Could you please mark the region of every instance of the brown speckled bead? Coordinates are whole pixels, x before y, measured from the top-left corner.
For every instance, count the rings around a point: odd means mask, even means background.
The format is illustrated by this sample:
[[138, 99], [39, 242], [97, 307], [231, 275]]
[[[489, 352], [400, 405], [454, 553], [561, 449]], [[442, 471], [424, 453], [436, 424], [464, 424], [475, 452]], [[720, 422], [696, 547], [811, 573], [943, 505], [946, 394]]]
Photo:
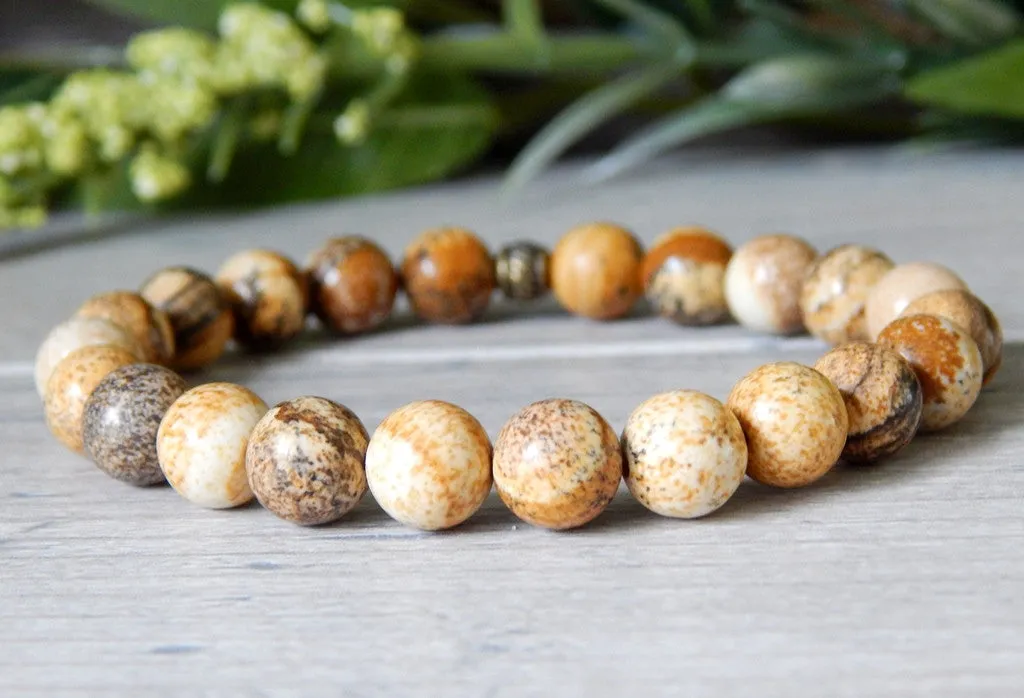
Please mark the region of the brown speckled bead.
[[895, 265], [886, 255], [875, 249], [858, 245], [845, 245], [827, 252], [814, 264], [802, 286], [800, 305], [805, 326], [811, 334], [833, 345], [859, 340], [869, 340], [865, 316], [865, 307], [868, 294], [874, 286]]
[[233, 315], [230, 307], [211, 278], [201, 272], [185, 267], [171, 267], [157, 272], [143, 284], [140, 293], [151, 304], [167, 313], [175, 336], [175, 357], [170, 365], [179, 370], [195, 370], [214, 362], [220, 357], [233, 333]]
[[659, 314], [683, 325], [707, 325], [720, 322], [730, 316], [724, 293], [724, 280], [725, 270], [732, 254], [732, 248], [719, 237], [702, 228], [690, 227], [672, 230], [658, 238], [644, 257], [641, 273], [646, 297]]
[[933, 292], [916, 299], [907, 306], [901, 315], [922, 314], [933, 315], [947, 319], [967, 330], [978, 345], [982, 358], [984, 370], [983, 385], [990, 381], [1001, 366], [1002, 360], [1003, 332], [997, 317], [985, 303], [968, 291], [953, 289]]
[[76, 317], [99, 318], [108, 320], [123, 328], [131, 335], [139, 350], [141, 359], [147, 363], [166, 364], [172, 360], [175, 352], [173, 331], [167, 314], [151, 305], [139, 294], [128, 291], [114, 291], [94, 296], [85, 302], [76, 313]]
[[547, 250], [540, 246], [529, 242], [516, 242], [501, 249], [495, 259], [496, 279], [498, 287], [508, 299], [525, 301], [537, 299], [545, 295], [549, 290], [549, 266], [550, 256]]
[[161, 420], [171, 405], [186, 389], [185, 381], [176, 373], [164, 367], [152, 364], [134, 364], [121, 367], [107, 375], [98, 385], [86, 403], [84, 416], [83, 441], [86, 453], [98, 468], [113, 478], [137, 486], [146, 486], [164, 482], [165, 478], [158, 461], [156, 446], [157, 435]]
[[791, 362], [777, 362], [759, 367], [738, 382], [729, 394], [727, 405], [737, 417], [744, 431], [748, 447], [748, 476], [764, 484], [787, 488], [809, 485], [823, 476], [834, 466], [843, 450], [848, 432], [848, 416], [842, 395], [829, 379], [814, 369]]
[[878, 344], [889, 347], [903, 356], [912, 366], [923, 388], [923, 412], [920, 429], [927, 432], [938, 431], [955, 423], [965, 415], [977, 399], [982, 386], [983, 362], [977, 344], [964, 329], [948, 320], [932, 315], [909, 315], [894, 320], [878, 335]]
[[628, 313], [642, 292], [640, 273], [643, 253], [640, 244], [631, 232], [619, 226], [608, 223], [592, 223], [573, 228], [560, 239], [553, 251], [550, 262], [550, 272], [552, 289], [560, 304], [571, 313], [594, 319], [605, 320], [621, 317]]
[[413, 309], [419, 317], [431, 322], [447, 324], [462, 324], [478, 319], [486, 310], [496, 283], [494, 264], [486, 247], [475, 234], [460, 228], [441, 228], [424, 232], [406, 248], [401, 270], [404, 287]]
[[237, 253], [224, 262], [217, 273], [215, 280], [233, 310], [235, 339], [244, 346], [257, 350], [276, 347], [297, 336], [304, 329], [308, 299], [307, 280], [292, 261], [275, 252], [256, 249]]
[[46, 420], [51, 431], [58, 440], [74, 452], [83, 453], [83, 419], [86, 403], [95, 388], [109, 373], [121, 367], [138, 361], [137, 356], [124, 348], [108, 345], [96, 345], [81, 348], [68, 354], [54, 369], [48, 381], [44, 401]]
[[465, 521], [482, 505], [491, 489], [491, 445], [486, 432], [476, 419], [460, 407], [442, 401], [431, 400], [410, 403], [391, 413], [375, 430], [366, 451], [366, 475], [369, 487], [379, 505], [394, 519], [405, 525], [425, 530], [439, 530], [453, 527]]
[[396, 272], [388, 256], [373, 242], [358, 236], [347, 236], [329, 240], [308, 258], [306, 268], [310, 284], [311, 308], [323, 325], [334, 332], [350, 334], [372, 330], [382, 324], [390, 315], [399, 285]]
[[794, 334], [803, 330], [800, 296], [804, 280], [817, 255], [813, 247], [802, 239], [787, 235], [767, 235], [753, 239], [739, 248], [730, 260], [725, 277], [725, 294], [731, 313], [740, 324], [755, 331], [784, 335]]
[[259, 421], [251, 434], [246, 454], [246, 470], [249, 484], [256, 497], [264, 507], [285, 520], [304, 525], [317, 525], [332, 522], [344, 516], [360, 501], [367, 489], [364, 462], [369, 435], [358, 417], [344, 406], [321, 397], [301, 397], [278, 404]]
[[910, 443], [920, 425], [922, 414], [922, 389], [917, 377], [909, 363], [893, 350], [879, 345], [862, 342], [851, 342], [835, 348], [819, 359], [814, 368], [831, 380], [843, 396], [849, 419], [848, 438], [842, 454], [843, 459], [852, 463], [870, 463], [894, 454]]
[[888, 324], [901, 315], [909, 303], [926, 294], [940, 290], [954, 289], [967, 290], [967, 285], [953, 271], [939, 264], [923, 262], [916, 262], [896, 266], [881, 278], [869, 292], [865, 308], [866, 323], [869, 341], [874, 341]]
[[623, 461], [617, 436], [605, 420], [591, 407], [578, 401], [563, 399], [549, 399], [534, 403], [522, 409], [503, 426], [495, 443], [494, 460], [494, 481], [501, 499], [516, 516], [533, 525], [553, 529], [568, 529], [584, 525], [599, 515], [614, 497], [623, 473]]

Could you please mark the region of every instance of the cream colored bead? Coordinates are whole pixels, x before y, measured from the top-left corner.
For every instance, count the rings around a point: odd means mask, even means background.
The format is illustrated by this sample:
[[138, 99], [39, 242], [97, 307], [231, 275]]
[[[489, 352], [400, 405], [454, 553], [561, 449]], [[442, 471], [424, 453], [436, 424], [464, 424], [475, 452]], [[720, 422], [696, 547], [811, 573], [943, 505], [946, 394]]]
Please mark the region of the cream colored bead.
[[949, 269], [941, 265], [927, 262], [915, 262], [900, 265], [894, 268], [879, 280], [869, 294], [865, 308], [869, 340], [874, 341], [886, 326], [902, 314], [908, 305], [917, 298], [935, 291], [951, 289], [967, 290], [967, 286], [961, 278]]
[[44, 397], [47, 384], [51, 374], [58, 363], [72, 352], [86, 346], [108, 345], [120, 347], [134, 354], [138, 360], [142, 360], [137, 346], [131, 336], [125, 329], [106, 319], [74, 317], [54, 327], [39, 348], [36, 355], [34, 371], [36, 389], [40, 397]]
[[628, 418], [621, 440], [625, 462], [624, 470], [626, 483], [633, 496], [645, 507], [664, 516], [680, 518], [695, 518], [714, 512], [731, 497], [743, 480], [747, 465], [747, 448], [741, 427], [735, 416], [718, 400], [697, 391], [681, 390], [656, 395], [641, 403]]
[[833, 345], [843, 344], [851, 341], [868, 339], [865, 314], [865, 306], [868, 295], [877, 282], [894, 267], [893, 262], [880, 251], [860, 245], [844, 245], [828, 252], [814, 264], [803, 284], [800, 301], [804, 324], [811, 334]]
[[732, 256], [725, 273], [725, 297], [734, 318], [745, 327], [756, 331], [783, 335], [799, 333], [803, 328], [800, 306], [800, 296], [804, 280], [817, 255], [813, 247], [802, 239], [786, 235], [768, 235], [753, 239], [739, 248]]
[[463, 409], [442, 401], [431, 400], [411, 403], [391, 413], [378, 427], [371, 438], [366, 453], [366, 478], [375, 500], [391, 517], [405, 525], [425, 530], [447, 529], [464, 522], [482, 505], [491, 489], [491, 445], [485, 430], [475, 418]]
[[173, 403], [161, 422], [157, 437], [157, 449], [160, 466], [169, 482], [180, 495], [199, 506], [215, 509], [235, 507], [246, 503], [254, 497], [246, 476], [245, 456], [249, 438], [256, 424], [268, 410], [267, 406], [256, 394], [241, 386], [229, 383], [208, 383], [189, 390]]

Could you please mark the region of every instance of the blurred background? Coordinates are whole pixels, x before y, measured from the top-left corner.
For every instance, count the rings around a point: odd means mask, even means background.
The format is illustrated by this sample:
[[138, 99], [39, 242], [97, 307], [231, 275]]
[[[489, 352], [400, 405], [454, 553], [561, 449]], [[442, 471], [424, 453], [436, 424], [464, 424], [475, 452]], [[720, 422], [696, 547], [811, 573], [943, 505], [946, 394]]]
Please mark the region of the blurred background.
[[1014, 145], [1024, 137], [1024, 0], [391, 0], [387, 2], [312, 0], [53, 0], [43, 3], [8, 3], [0, 7], [0, 229], [41, 226], [57, 208], [100, 212], [257, 206], [356, 195], [485, 171], [502, 171], [508, 191], [519, 190], [561, 158], [586, 154], [585, 182], [617, 177], [672, 149], [709, 137], [733, 145], [771, 138], [834, 142], [890, 142], [927, 150], [974, 143]]

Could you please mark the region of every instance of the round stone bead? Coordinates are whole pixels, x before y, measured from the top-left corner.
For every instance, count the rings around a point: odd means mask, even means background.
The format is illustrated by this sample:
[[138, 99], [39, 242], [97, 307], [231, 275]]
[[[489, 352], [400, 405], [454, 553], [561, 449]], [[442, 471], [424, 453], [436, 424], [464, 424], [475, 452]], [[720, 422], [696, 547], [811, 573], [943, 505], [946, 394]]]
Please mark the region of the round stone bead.
[[280, 518], [302, 525], [318, 525], [338, 520], [356, 506], [367, 490], [364, 462], [369, 435], [358, 417], [344, 406], [322, 397], [300, 397], [279, 404], [266, 413], [253, 430], [247, 447], [246, 464], [249, 485], [260, 503]]
[[646, 297], [659, 314], [683, 325], [707, 325], [721, 322], [730, 315], [724, 292], [725, 271], [732, 254], [732, 248], [719, 237], [701, 228], [692, 227], [673, 230], [659, 237], [644, 258], [641, 273]]
[[965, 329], [976, 342], [981, 353], [983, 365], [983, 385], [988, 383], [995, 375], [1002, 363], [1003, 332], [997, 317], [985, 303], [968, 291], [952, 289], [929, 293], [914, 300], [907, 306], [901, 315], [924, 314], [933, 315], [947, 319]]
[[334, 332], [350, 334], [372, 330], [382, 324], [390, 315], [398, 288], [398, 279], [390, 259], [376, 244], [362, 237], [347, 236], [328, 240], [321, 248], [311, 254], [306, 265], [310, 285], [312, 309], [323, 325]]
[[231, 306], [234, 316], [234, 332], [236, 340], [245, 347], [257, 350], [279, 346], [298, 335], [304, 329], [308, 299], [307, 279], [291, 260], [273, 251], [255, 249], [237, 253], [224, 262], [217, 273], [215, 280], [223, 296]]
[[804, 325], [811, 334], [833, 345], [859, 340], [869, 340], [865, 315], [865, 307], [868, 294], [878, 281], [894, 267], [893, 262], [883, 253], [875, 249], [858, 245], [844, 245], [828, 252], [815, 262], [802, 286], [800, 302]]
[[187, 391], [172, 404], [162, 420], [157, 437], [157, 449], [159, 464], [167, 480], [180, 495], [197, 505], [213, 509], [232, 508], [248, 502], [254, 497], [246, 476], [245, 461], [247, 445], [254, 427], [267, 411], [267, 406], [257, 395], [242, 386], [229, 383], [207, 383]]
[[423, 530], [438, 530], [454, 527], [468, 519], [482, 505], [491, 489], [491, 444], [485, 430], [475, 418], [463, 409], [442, 401], [431, 400], [411, 403], [391, 413], [375, 430], [366, 451], [366, 478], [375, 500], [391, 517], [403, 524]]
[[143, 284], [140, 293], [148, 302], [168, 315], [175, 336], [175, 356], [171, 365], [178, 370], [192, 370], [201, 368], [210, 364], [220, 357], [233, 333], [233, 315], [230, 307], [211, 278], [199, 271], [184, 267], [171, 267], [157, 272]]
[[83, 453], [83, 419], [86, 403], [93, 391], [108, 374], [121, 367], [138, 361], [137, 355], [121, 347], [110, 345], [93, 345], [83, 347], [68, 354], [54, 369], [48, 381], [44, 401], [46, 419], [49, 429], [59, 441], [74, 452]]
[[146, 486], [164, 482], [165, 478], [159, 464], [156, 447], [158, 428], [170, 405], [186, 391], [186, 383], [178, 374], [162, 366], [141, 363], [124, 366], [109, 373], [97, 386], [86, 403], [83, 426], [83, 440], [85, 452], [101, 471], [115, 479], [137, 486]]
[[483, 242], [473, 233], [461, 228], [441, 228], [424, 232], [406, 248], [401, 270], [404, 287], [413, 309], [418, 316], [430, 322], [446, 324], [461, 324], [470, 322], [482, 316], [488, 306], [496, 281], [493, 261]]
[[592, 407], [578, 401], [563, 399], [549, 399], [534, 403], [522, 409], [503, 426], [495, 443], [494, 460], [494, 481], [501, 499], [516, 516], [533, 525], [553, 529], [568, 529], [584, 525], [599, 515], [615, 495], [623, 473], [623, 461], [618, 438], [606, 421]]
[[952, 289], [967, 290], [967, 286], [960, 277], [946, 267], [934, 263], [916, 262], [896, 266], [878, 281], [868, 295], [866, 306], [866, 321], [869, 341], [873, 341], [887, 325], [902, 314], [911, 301], [935, 291]]
[[920, 427], [922, 431], [933, 432], [947, 427], [960, 420], [974, 404], [980, 392], [983, 378], [983, 362], [977, 344], [964, 329], [946, 319], [931, 315], [910, 315], [896, 319], [880, 333], [877, 342], [896, 351], [911, 364], [923, 388], [923, 413]]
[[141, 360], [149, 363], [166, 364], [171, 361], [174, 355], [174, 336], [168, 316], [162, 311], [155, 308], [137, 293], [126, 291], [116, 291], [93, 296], [82, 305], [76, 313], [77, 317], [100, 318], [110, 321], [125, 329], [133, 339], [138, 348]]
[[606, 320], [621, 317], [628, 313], [642, 292], [640, 274], [643, 252], [640, 244], [631, 232], [619, 226], [608, 223], [591, 223], [574, 228], [565, 234], [556, 245], [551, 257], [551, 279], [552, 289], [560, 304], [571, 313], [593, 319]]
[[870, 463], [895, 454], [909, 444], [918, 430], [922, 418], [923, 394], [920, 383], [911, 365], [893, 350], [883, 346], [861, 342], [851, 342], [835, 348], [819, 359], [814, 368], [831, 380], [843, 396], [849, 419], [848, 436], [841, 458], [850, 463]]
[[127, 330], [112, 322], [99, 318], [90, 318], [74, 317], [53, 328], [37, 351], [34, 368], [35, 386], [40, 397], [44, 397], [49, 379], [56, 365], [71, 353], [86, 346], [110, 345], [119, 347], [132, 353], [137, 359], [141, 360], [141, 351]]
[[540, 246], [529, 242], [517, 242], [503, 248], [495, 258], [495, 265], [497, 286], [508, 299], [524, 301], [533, 300], [545, 295], [549, 289], [549, 266], [550, 256], [547, 250]]
[[731, 313], [740, 324], [755, 331], [782, 335], [795, 334], [803, 329], [800, 299], [803, 282], [817, 255], [813, 247], [802, 239], [787, 235], [768, 235], [753, 239], [739, 248], [729, 262], [725, 276], [725, 295]]
[[731, 497], [743, 480], [747, 465], [747, 448], [743, 432], [736, 417], [718, 400], [697, 391], [682, 390], [657, 394], [640, 404], [628, 418], [622, 437], [622, 449], [625, 456], [625, 481], [631, 493], [642, 505], [660, 515], [679, 518], [695, 518], [714, 512]]
[[727, 405], [737, 417], [745, 433], [748, 449], [747, 475], [763, 484], [787, 488], [809, 485], [823, 476], [834, 466], [843, 450], [848, 432], [848, 416], [842, 395], [829, 379], [814, 369], [791, 362], [777, 362], [759, 367], [738, 382], [729, 395]]

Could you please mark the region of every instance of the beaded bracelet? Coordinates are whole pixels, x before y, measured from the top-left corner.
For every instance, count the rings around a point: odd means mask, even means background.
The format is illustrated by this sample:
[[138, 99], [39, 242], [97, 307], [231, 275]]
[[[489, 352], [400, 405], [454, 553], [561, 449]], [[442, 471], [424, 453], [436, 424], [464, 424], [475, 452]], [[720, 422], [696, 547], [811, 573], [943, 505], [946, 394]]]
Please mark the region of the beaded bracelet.
[[[714, 512], [734, 493], [745, 475], [777, 488], [814, 483], [840, 461], [871, 464], [904, 448], [918, 431], [939, 431], [963, 417], [1001, 364], [1002, 335], [998, 320], [952, 271], [932, 263], [895, 264], [880, 251], [851, 244], [819, 256], [807, 242], [785, 234], [757, 237], [734, 252], [724, 240], [701, 228], [676, 229], [659, 238], [645, 255], [634, 234], [616, 225], [595, 222], [569, 231], [550, 253], [533, 243], [514, 243], [493, 258], [478, 237], [458, 227], [426, 231], [408, 246], [398, 272], [381, 249], [360, 236], [332, 239], [311, 255], [304, 271], [278, 253], [252, 249], [229, 258], [213, 279], [196, 270], [176, 266], [155, 273], [138, 292], [117, 291], [93, 297], [46, 338], [36, 357], [36, 382], [52, 434], [117, 480], [141, 486], [166, 481], [187, 500], [212, 509], [240, 506], [253, 498], [285, 520], [312, 526], [337, 520], [354, 507], [369, 488], [381, 508], [403, 524], [426, 530], [451, 528], [471, 517], [494, 487], [508, 508], [526, 522], [555, 530], [580, 526], [600, 515], [624, 479], [631, 494], [647, 508], [666, 517], [693, 518]], [[327, 329], [344, 336], [369, 331], [387, 320], [400, 287], [418, 316], [434, 323], [469, 323], [484, 314], [496, 286], [509, 300], [532, 301], [552, 290], [565, 310], [602, 321], [626, 315], [642, 294], [660, 314], [682, 325], [708, 325], [732, 318], [754, 330], [786, 336], [805, 330], [835, 346], [812, 367], [790, 362], [769, 363], [737, 382], [724, 403], [697, 391], [677, 390], [652, 396], [630, 414], [620, 438], [589, 405], [569, 399], [546, 399], [523, 408], [502, 427], [493, 446], [480, 423], [464, 409], [442, 401], [413, 402], [389, 414], [370, 437], [359, 418], [344, 406], [322, 397], [300, 397], [269, 408], [256, 394], [234, 383], [207, 383], [189, 390], [179, 373], [208, 365], [220, 356], [231, 339], [252, 352], [275, 349], [302, 332], [311, 311]]]

